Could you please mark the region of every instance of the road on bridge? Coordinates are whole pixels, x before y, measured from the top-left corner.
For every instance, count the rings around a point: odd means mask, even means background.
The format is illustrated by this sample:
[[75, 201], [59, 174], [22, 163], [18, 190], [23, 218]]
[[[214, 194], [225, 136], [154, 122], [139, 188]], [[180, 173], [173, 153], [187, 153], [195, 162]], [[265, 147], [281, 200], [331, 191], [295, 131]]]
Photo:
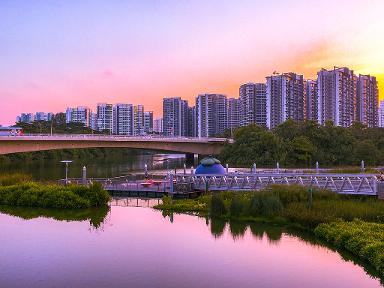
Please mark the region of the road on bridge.
[[0, 136], [0, 154], [7, 154], [23, 152], [42, 151], [46, 150], [65, 149], [100, 148], [127, 148], [151, 150], [192, 154], [207, 155], [216, 155], [220, 153], [226, 143], [232, 143], [233, 139], [221, 138], [199, 138], [177, 137], [130, 136], [110, 135], [74, 134], [66, 134], [44, 135], [40, 134], [38, 135], [8, 136]]

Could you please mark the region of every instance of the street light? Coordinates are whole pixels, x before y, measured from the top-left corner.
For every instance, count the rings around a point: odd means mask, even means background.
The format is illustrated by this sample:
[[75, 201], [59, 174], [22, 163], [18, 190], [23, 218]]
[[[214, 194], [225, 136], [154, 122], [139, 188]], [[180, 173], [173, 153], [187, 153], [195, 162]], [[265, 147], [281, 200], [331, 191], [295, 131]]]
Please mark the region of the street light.
[[68, 168], [70, 163], [72, 163], [72, 160], [63, 160], [59, 162], [64, 163], [65, 163], [65, 182], [67, 185], [68, 181]]

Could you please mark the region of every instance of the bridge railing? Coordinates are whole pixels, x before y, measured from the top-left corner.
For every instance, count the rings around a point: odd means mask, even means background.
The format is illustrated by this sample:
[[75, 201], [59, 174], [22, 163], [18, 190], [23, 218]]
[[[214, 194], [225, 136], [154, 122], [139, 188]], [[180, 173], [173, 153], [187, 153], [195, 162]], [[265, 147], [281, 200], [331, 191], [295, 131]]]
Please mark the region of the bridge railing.
[[246, 173], [240, 174], [230, 173], [225, 175], [176, 175], [177, 182], [182, 181], [187, 181], [192, 182], [195, 189], [203, 190], [208, 188], [210, 190], [231, 190], [240, 191], [259, 190], [274, 184], [287, 185], [299, 185], [317, 188], [323, 190], [328, 190], [343, 194], [377, 195], [377, 177], [372, 174], [320, 174], [304, 173], [300, 174], [292, 173]]
[[0, 135], [0, 139], [26, 139], [47, 140], [54, 139], [52, 140], [71, 139], [85, 139], [108, 140], [117, 140], [121, 139], [123, 140], [127, 139], [132, 140], [137, 140], [141, 141], [146, 140], [158, 140], [179, 141], [181, 140], [197, 142], [221, 142], [232, 141], [232, 139], [223, 138], [207, 137], [174, 137], [159, 135], [145, 135], [141, 136], [121, 135], [112, 135], [90, 134], [25, 134], [21, 135]]
[[[172, 176], [173, 182], [171, 183], [170, 177], [163, 175], [150, 175], [149, 178], [153, 180], [157, 179], [161, 182], [162, 188], [165, 191], [171, 188], [171, 185], [177, 187], [190, 187], [191, 189], [203, 191], [207, 189], [213, 191], [244, 191], [259, 190], [274, 184], [287, 185], [298, 185], [316, 188], [322, 190], [328, 190], [343, 194], [372, 195], [377, 195], [377, 184], [378, 180], [376, 176], [372, 174], [319, 174], [303, 173], [299, 174], [295, 173], [229, 173], [224, 175], [216, 175], [208, 174], [204, 175], [186, 174], [176, 174]], [[141, 188], [140, 183], [145, 181], [144, 176], [140, 179], [131, 175], [126, 175], [121, 177], [109, 178], [89, 179], [85, 182], [81, 179], [69, 179], [70, 183], [87, 184], [97, 181], [101, 183], [106, 189], [113, 190], [119, 190]], [[65, 183], [65, 179], [60, 182]]]

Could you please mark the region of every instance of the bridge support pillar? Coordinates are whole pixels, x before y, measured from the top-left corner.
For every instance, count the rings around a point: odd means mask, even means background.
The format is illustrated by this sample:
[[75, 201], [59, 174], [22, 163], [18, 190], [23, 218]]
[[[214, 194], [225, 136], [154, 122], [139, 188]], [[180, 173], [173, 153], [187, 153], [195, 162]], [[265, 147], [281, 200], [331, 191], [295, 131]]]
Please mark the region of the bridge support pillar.
[[199, 154], [189, 153], [184, 154], [186, 155], [186, 165], [188, 166], [192, 166], [196, 167], [198, 163]]

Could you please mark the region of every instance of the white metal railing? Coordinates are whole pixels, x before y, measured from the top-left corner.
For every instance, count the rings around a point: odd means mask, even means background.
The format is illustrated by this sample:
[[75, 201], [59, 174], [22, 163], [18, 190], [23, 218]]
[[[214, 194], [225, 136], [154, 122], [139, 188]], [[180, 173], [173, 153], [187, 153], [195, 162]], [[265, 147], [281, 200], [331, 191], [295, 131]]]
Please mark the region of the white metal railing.
[[[203, 175], [189, 174], [173, 174], [174, 184], [188, 184], [196, 190], [204, 190], [208, 189], [213, 191], [217, 190], [224, 191], [232, 190], [235, 191], [244, 191], [259, 190], [273, 184], [288, 185], [299, 185], [332, 191], [342, 194], [373, 195], [377, 195], [377, 177], [372, 174], [333, 174], [287, 173], [230, 173], [223, 175], [215, 175], [207, 174]], [[140, 184], [143, 180], [134, 179], [130, 176], [125, 176], [106, 179], [94, 179], [90, 180], [102, 183], [105, 189], [113, 191], [120, 191], [137, 189], [142, 190]], [[167, 192], [170, 188], [171, 184], [170, 178], [163, 175], [152, 176], [162, 181], [162, 185], [156, 190]], [[72, 183], [83, 183], [81, 179], [68, 179]], [[62, 182], [66, 180], [59, 180]]]
[[287, 185], [299, 185], [329, 190], [342, 194], [377, 195], [377, 176], [370, 174], [315, 174], [277, 173], [248, 173], [240, 174], [231, 173], [224, 175], [176, 175], [177, 181], [187, 181], [192, 182], [195, 188], [201, 190], [208, 188], [210, 190], [258, 190], [274, 184]]

